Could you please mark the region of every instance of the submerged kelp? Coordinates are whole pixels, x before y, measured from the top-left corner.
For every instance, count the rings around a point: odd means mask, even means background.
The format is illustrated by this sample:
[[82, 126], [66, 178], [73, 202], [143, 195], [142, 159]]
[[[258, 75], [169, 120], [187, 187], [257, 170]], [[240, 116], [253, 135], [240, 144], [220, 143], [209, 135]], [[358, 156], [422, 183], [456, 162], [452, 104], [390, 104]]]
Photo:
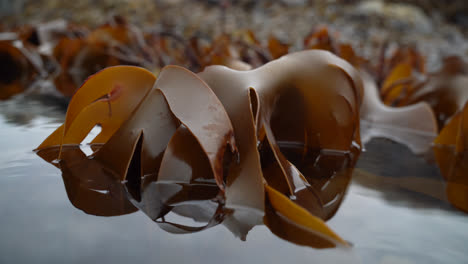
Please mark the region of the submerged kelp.
[[[39, 155], [51, 148], [58, 148], [56, 154], [63, 172], [68, 171], [64, 156], [70, 145], [78, 146], [94, 125], [102, 125], [102, 131], [93, 141], [96, 150], [88, 160], [100, 165], [117, 183], [123, 181], [134, 204], [165, 228], [172, 231], [190, 229], [165, 222], [163, 216], [171, 211], [188, 213], [193, 203], [184, 201], [207, 195], [203, 200], [217, 208], [206, 227], [222, 222], [241, 239], [253, 226], [265, 220], [273, 230], [285, 220], [316, 238], [317, 244], [305, 243], [315, 247], [325, 247], [347, 244], [325, 225], [323, 221], [333, 216], [344, 196], [352, 170], [360, 151], [359, 126], [359, 109], [362, 99], [362, 84], [358, 73], [351, 65], [327, 52], [321, 51], [305, 51], [300, 53], [291, 54], [252, 71], [237, 71], [219, 66], [210, 67], [198, 76], [183, 68], [172, 66], [163, 69], [156, 80], [150, 73], [138, 68], [127, 66], [109, 68], [90, 78], [71, 100], [64, 125], [60, 127], [39, 146]], [[315, 159], [315, 167], [308, 163]]]

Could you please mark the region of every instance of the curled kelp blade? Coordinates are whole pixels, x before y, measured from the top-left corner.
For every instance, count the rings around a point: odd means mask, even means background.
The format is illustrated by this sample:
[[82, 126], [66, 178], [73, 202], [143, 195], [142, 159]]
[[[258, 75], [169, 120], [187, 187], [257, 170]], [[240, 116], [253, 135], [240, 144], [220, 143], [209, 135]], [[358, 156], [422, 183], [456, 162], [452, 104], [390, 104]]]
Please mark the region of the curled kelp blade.
[[[199, 74], [210, 86], [224, 105], [233, 123], [240, 155], [240, 164], [244, 163], [247, 165], [240, 165], [241, 169], [235, 170], [228, 182], [236, 183], [235, 179], [239, 179], [238, 183], [243, 182], [241, 176], [249, 170], [250, 174], [261, 175], [256, 147], [257, 141], [257, 126], [252, 109], [251, 98], [255, 98], [250, 89], [257, 93], [260, 100], [256, 105], [260, 110], [261, 121], [270, 127], [269, 123], [277, 97], [292, 90], [305, 97], [307, 102], [308, 124], [307, 136], [308, 140], [306, 145], [334, 149], [348, 149], [358, 134], [359, 105], [362, 97], [362, 86], [359, 75], [349, 64], [328, 52], [320, 51], [305, 51], [288, 55], [254, 70], [240, 72], [217, 66], [208, 67], [205, 71]], [[251, 189], [261, 181], [249, 177]], [[264, 199], [258, 197], [259, 202]], [[321, 122], [312, 122], [319, 119]], [[302, 136], [304, 131], [299, 131]], [[321, 135], [319, 140], [317, 134]]]
[[418, 154], [424, 153], [429, 150], [432, 140], [436, 137], [438, 129], [436, 120], [434, 114], [429, 105], [423, 102], [408, 106], [395, 108], [387, 106], [380, 100], [375, 82], [371, 76], [365, 72], [361, 72], [364, 83], [365, 92], [364, 95], [364, 101], [361, 110], [361, 135], [363, 143], [367, 143], [373, 138], [382, 137], [387, 138], [406, 145], [414, 152]]
[[410, 89], [412, 82], [413, 67], [409, 63], [403, 62], [394, 67], [387, 77], [385, 79], [380, 90], [383, 101], [386, 105], [392, 105], [402, 94], [404, 89]]
[[[287, 141], [295, 140], [301, 142], [308, 140], [304, 145], [310, 147], [343, 150], [348, 150], [359, 134], [359, 107], [362, 100], [362, 84], [359, 74], [350, 64], [328, 52], [317, 50], [313, 50], [290, 54], [256, 69], [250, 80], [250, 86], [259, 94], [260, 102], [260, 112], [261, 120], [266, 127], [270, 127], [276, 139]], [[305, 111], [294, 127], [295, 129], [288, 129], [283, 126], [285, 117], [298, 119], [288, 107], [297, 108]], [[272, 79], [271, 74], [278, 77]], [[295, 106], [292, 102], [297, 101]]]
[[[245, 77], [241, 76], [236, 76], [238, 72], [222, 66], [211, 66], [201, 73], [198, 74], [210, 87], [222, 103], [232, 123], [235, 139], [237, 144], [239, 161], [230, 165], [226, 181], [226, 206], [230, 207], [245, 206], [243, 207], [255, 208], [263, 212], [264, 204], [263, 185], [263, 181], [260, 162], [260, 157], [257, 150], [257, 136], [256, 124], [253, 117], [256, 110], [252, 108], [250, 101], [250, 92], [248, 84], [245, 83]], [[246, 70], [245, 75], [251, 72]]]
[[205, 156], [200, 144], [194, 136], [184, 125], [180, 125], [171, 138], [163, 155], [157, 178], [159, 182], [165, 182], [169, 183], [174, 182], [186, 183], [188, 184], [194, 182], [210, 182], [210, 180], [214, 180], [214, 176], [207, 156]]
[[[181, 216], [192, 218], [196, 215], [203, 215], [202, 218], [208, 218], [208, 220], [196, 218], [193, 219], [198, 222], [206, 222], [202, 225], [194, 226], [167, 221], [163, 217], [160, 219], [155, 221], [159, 227], [167, 232], [175, 234], [186, 234], [198, 232], [208, 229], [222, 223], [224, 218], [224, 214], [221, 206], [214, 204], [211, 206], [190, 204], [190, 205], [184, 207], [180, 206], [177, 206], [172, 209], [172, 212]], [[212, 215], [209, 217], [207, 216]]]
[[118, 66], [105, 69], [90, 77], [76, 93], [71, 100], [66, 115], [65, 123], [51, 134], [38, 148], [39, 149], [56, 145], [71, 144], [79, 144], [96, 124], [102, 127], [101, 133], [93, 140], [93, 143], [105, 143], [131, 114], [136, 107], [151, 88], [156, 78], [150, 72], [138, 67], [126, 66]]
[[133, 204], [154, 221], [164, 216], [172, 211], [186, 217], [191, 218], [195, 221], [207, 221], [211, 216], [214, 211], [212, 209], [218, 205], [218, 197], [219, 189], [215, 183], [209, 184], [193, 183], [189, 184], [181, 182], [164, 182], [154, 181], [147, 184], [141, 189], [141, 193], [137, 196], [130, 190], [131, 186], [126, 186], [131, 198]]
[[100, 216], [114, 216], [132, 213], [139, 210], [132, 205], [128, 199], [124, 186], [107, 173], [105, 168], [97, 161], [89, 158], [84, 154], [78, 146], [67, 146], [62, 149], [62, 160], [57, 164], [52, 163], [53, 159], [57, 156], [60, 149], [59, 147], [48, 148], [37, 152], [40, 157], [54, 165], [58, 166], [62, 172], [63, 179], [68, 198], [75, 207], [89, 214]]
[[435, 157], [446, 183], [446, 191], [448, 200], [456, 207], [468, 213], [468, 102], [464, 108], [453, 117], [444, 128], [434, 142], [434, 149]]
[[141, 182], [141, 178], [146, 175], [157, 174], [161, 162], [162, 156], [171, 138], [180, 124], [173, 116], [160, 90], [152, 88], [139, 104], [128, 119], [93, 156], [98, 160], [112, 170], [118, 179], [133, 182], [139, 186]]
[[[307, 155], [304, 155], [304, 146], [296, 142], [285, 142], [279, 141], [278, 144], [281, 152], [301, 172], [308, 184], [308, 190], [312, 189], [320, 200], [321, 204], [321, 214], [313, 214], [320, 217], [324, 220], [330, 219], [338, 209], [345, 196], [355, 164], [360, 153], [360, 149], [356, 146], [351, 147], [349, 151], [340, 151], [324, 149], [307, 149]], [[268, 176], [264, 173], [265, 178]]]
[[441, 127], [456, 113], [462, 109], [468, 99], [468, 89], [466, 89], [468, 82], [468, 65], [461, 58], [455, 57], [449, 57], [444, 60], [442, 68], [437, 72], [430, 75], [425, 83], [420, 85], [416, 91], [410, 95], [407, 103], [410, 104], [422, 101], [428, 102], [434, 110], [438, 121]]
[[271, 187], [276, 189], [296, 203], [304, 208], [314, 215], [320, 218], [323, 218], [323, 203], [318, 193], [318, 191], [311, 187], [309, 183], [298, 169], [283, 156], [278, 146], [271, 143], [272, 139], [267, 136], [267, 150], [262, 150], [262, 158], [263, 176], [266, 181]]
[[438, 71], [430, 73], [425, 73], [421, 67], [424, 68], [424, 61], [413, 58], [413, 60], [400, 57], [400, 62], [390, 72], [384, 82], [381, 93], [384, 103], [395, 106], [403, 106], [412, 105], [421, 102], [426, 102], [434, 110], [439, 127], [443, 127], [446, 123], [457, 111], [461, 110], [468, 99], [468, 92], [465, 88], [468, 81], [468, 68], [466, 63], [459, 57], [452, 56], [444, 59], [442, 67]]
[[[362, 100], [362, 86], [359, 75], [349, 64], [327, 52], [319, 51], [308, 51], [289, 55], [253, 71], [234, 71], [220, 66], [199, 74], [210, 86], [194, 74], [180, 67], [172, 66], [163, 69], [153, 87], [149, 89], [139, 88], [146, 92], [137, 99], [129, 97], [134, 106], [125, 112], [127, 118], [119, 121], [112, 134], [106, 127], [92, 143], [102, 143], [102, 147], [93, 154], [93, 159], [103, 165], [108, 173], [120, 181], [124, 180], [130, 193], [134, 187], [137, 191], [132, 195], [138, 203], [144, 199], [146, 189], [161, 171], [161, 184], [170, 183], [170, 192], [154, 191], [165, 206], [157, 205], [150, 215], [157, 216], [176, 206], [186, 205], [183, 199], [179, 202], [172, 200], [183, 186], [171, 184], [171, 173], [181, 173], [173, 179], [187, 183], [193, 176], [190, 172], [185, 177], [183, 167], [176, 166], [177, 159], [187, 163], [201, 161], [189, 156], [180, 156], [178, 145], [189, 140], [202, 150], [200, 156], [205, 156], [211, 175], [221, 189], [224, 183], [223, 179], [226, 174], [226, 208], [235, 211], [226, 218], [226, 223], [241, 223], [245, 225], [236, 232], [243, 239], [248, 230], [259, 222], [257, 217], [252, 218], [242, 212], [246, 209], [264, 212], [264, 181], [258, 148], [259, 138], [266, 137], [275, 151], [275, 159], [287, 184], [293, 189], [307, 187], [308, 182], [295, 165], [283, 157], [276, 140], [297, 140], [302, 142], [307, 152], [311, 148], [335, 149], [341, 151], [349, 151], [352, 146], [359, 146], [359, 106]], [[88, 127], [97, 123], [103, 116], [89, 117], [94, 112], [110, 113], [110, 109], [105, 109], [98, 104], [104, 102], [110, 105], [122, 97], [122, 87], [112, 82], [109, 68], [90, 79], [88, 88], [79, 90], [73, 98], [61, 133], [66, 137], [70, 132], [78, 143], [82, 140], [78, 137], [88, 134]], [[307, 115], [303, 118], [305, 125], [297, 133], [289, 134], [281, 122], [275, 129], [271, 129], [272, 113], [284, 111], [286, 107], [278, 107], [275, 98], [286, 96], [291, 90], [304, 97]], [[105, 84], [103, 89], [107, 95], [92, 99], [101, 93], [95, 91], [83, 92], [96, 84], [99, 76]], [[238, 146], [238, 160], [231, 161], [229, 154], [235, 154]], [[147, 85], [150, 81], [134, 80], [135, 85]], [[79, 126], [81, 117], [92, 120]], [[265, 127], [263, 137], [257, 127]], [[127, 82], [139, 74], [124, 78]], [[317, 97], [329, 103], [318, 102]], [[298, 179], [303, 185], [295, 186]], [[200, 167], [203, 174], [207, 167]], [[307, 199], [301, 195], [305, 204]], [[65, 140], [59, 139], [59, 145]], [[297, 72], [297, 67], [304, 70]]]
[[151, 178], [147, 176], [142, 180], [141, 184], [134, 186], [128, 186], [128, 188], [137, 188], [138, 190], [129, 193], [140, 195], [133, 195], [136, 205], [143, 211], [153, 219], [159, 218], [164, 212], [163, 208], [167, 208], [198, 201], [214, 200], [220, 191], [215, 183], [209, 162], [200, 145], [192, 134], [182, 124], [176, 131], [168, 143], [166, 150], [164, 151], [161, 163], [157, 177]]
[[[309, 232], [314, 233], [318, 236], [317, 247], [331, 247], [339, 245], [343, 246], [347, 246], [348, 244], [328, 227], [321, 219], [311, 214], [307, 211], [294, 203], [284, 195], [267, 185], [265, 185], [266, 194], [268, 198], [268, 201], [275, 213], [282, 216], [293, 223], [303, 228]], [[272, 220], [265, 219], [267, 222]]]
[[221, 189], [224, 189], [223, 174], [223, 162], [226, 151], [236, 152], [236, 145], [233, 128], [230, 119], [223, 106], [215, 94], [206, 83], [201, 80], [197, 75], [181, 67], [175, 66], [168, 66], [162, 70], [155, 84], [156, 88], [161, 90], [173, 114], [196, 138], [208, 159], [215, 179]]
[[[347, 87], [352, 94], [347, 96], [350, 100], [343, 97], [339, 90], [334, 90], [336, 97], [333, 106], [322, 106], [323, 115], [312, 116], [308, 113], [315, 112], [309, 109], [306, 105], [314, 103], [312, 101], [306, 102], [307, 94], [319, 93], [326, 88], [326, 84], [313, 83], [317, 86], [308, 87], [300, 82], [285, 91], [279, 90], [273, 112], [268, 119], [268, 112], [262, 113], [263, 118], [269, 120], [270, 126], [264, 120], [264, 125], [267, 141], [277, 161], [276, 172], [283, 173], [292, 199], [318, 217], [325, 219], [330, 218], [336, 210], [329, 210], [323, 206], [334, 200], [339, 206], [349, 181], [345, 181], [342, 189], [336, 193], [326, 191], [322, 192], [319, 182], [329, 182], [335, 175], [326, 172], [336, 171], [341, 173], [344, 167], [352, 168], [359, 154], [359, 128], [354, 126], [353, 121], [355, 119], [356, 113], [351, 105], [356, 104], [353, 96], [354, 88], [351, 80], [346, 78], [347, 72], [335, 71], [339, 69], [325, 64], [316, 66], [321, 68], [324, 75], [334, 75], [336, 80], [341, 79], [342, 83], [338, 82], [330, 82], [328, 89], [333, 90], [338, 86]], [[337, 164], [331, 168], [320, 167], [317, 161], [321, 159], [315, 154], [321, 150], [330, 150], [323, 144], [317, 144], [317, 140], [313, 139], [312, 127], [318, 123], [328, 122], [331, 130], [334, 126], [348, 132], [340, 138], [349, 138], [347, 149], [343, 144], [342, 150], [338, 149], [336, 153], [351, 153], [355, 151], [355, 155], [351, 155], [353, 161], [346, 164]], [[333, 121], [327, 119], [327, 113], [333, 113], [336, 108], [340, 109], [335, 117], [341, 117]], [[324, 134], [329, 133], [325, 128], [317, 133]], [[347, 128], [343, 127], [344, 121], [352, 125]], [[269, 180], [269, 175], [264, 174], [265, 179]], [[320, 188], [310, 186], [312, 182]], [[269, 173], [274, 174], [270, 167]], [[309, 98], [316, 97], [311, 94]], [[356, 93], [356, 97], [361, 96]], [[349, 176], [351, 172], [345, 174]]]
[[[218, 66], [211, 66], [199, 74], [213, 90], [223, 104], [233, 123], [239, 154], [239, 164], [232, 164], [227, 178], [226, 207], [247, 206], [263, 210], [264, 206], [262, 194], [261, 182], [267, 179], [263, 173], [271, 173], [271, 175], [281, 175], [284, 181], [278, 180], [274, 186], [312, 212], [322, 216], [322, 203], [298, 168], [284, 157], [277, 144], [278, 140], [300, 142], [306, 151], [312, 148], [322, 148], [348, 151], [354, 145], [359, 146], [359, 107], [362, 100], [362, 85], [359, 74], [351, 65], [328, 52], [322, 51], [306, 51], [288, 55], [251, 71], [238, 71]], [[266, 136], [274, 157], [274, 172], [262, 170], [258, 145]], [[247, 200], [242, 193], [250, 193]]]
[[324, 238], [313, 231], [311, 231], [295, 223], [276, 211], [270, 204], [268, 200], [265, 209], [264, 223], [270, 230], [273, 233], [277, 236], [283, 239], [299, 245], [307, 246], [315, 248], [331, 248], [335, 247], [335, 244]]
[[[167, 148], [164, 152], [157, 178], [145, 175], [140, 185], [131, 185], [127, 184], [127, 188], [133, 199], [132, 202], [141, 210], [160, 225], [165, 230], [169, 232], [183, 233], [199, 231], [213, 226], [216, 222], [211, 222], [207, 227], [191, 229], [189, 226], [184, 231], [175, 232], [173, 228], [184, 230], [183, 225], [179, 225], [175, 223], [165, 222], [164, 217], [170, 212], [192, 219], [198, 222], [209, 222], [215, 212], [218, 205], [217, 201], [220, 190], [216, 184], [213, 177], [209, 162], [200, 145], [192, 134], [182, 125], [177, 129], [168, 143]], [[131, 179], [136, 176], [128, 175], [127, 178]], [[137, 188], [140, 190], [132, 191], [130, 188]], [[216, 223], [221, 222], [218, 219]]]
[[[132, 196], [134, 204], [152, 219], [157, 222], [160, 227], [165, 230], [172, 233], [188, 233], [201, 231], [220, 223], [222, 220], [217, 209], [220, 204], [217, 200], [222, 198], [219, 187], [215, 183], [208, 159], [197, 140], [185, 126], [181, 125], [177, 129], [168, 143], [167, 148], [164, 152], [157, 178], [152, 178], [148, 183], [146, 175], [139, 186], [126, 186]], [[173, 213], [177, 215], [192, 219], [197, 222], [205, 222], [207, 226], [199, 227], [194, 227], [166, 221], [166, 214]], [[130, 188], [140, 188], [139, 194], [135, 196], [136, 191], [131, 192]], [[133, 178], [130, 174], [127, 178]]]

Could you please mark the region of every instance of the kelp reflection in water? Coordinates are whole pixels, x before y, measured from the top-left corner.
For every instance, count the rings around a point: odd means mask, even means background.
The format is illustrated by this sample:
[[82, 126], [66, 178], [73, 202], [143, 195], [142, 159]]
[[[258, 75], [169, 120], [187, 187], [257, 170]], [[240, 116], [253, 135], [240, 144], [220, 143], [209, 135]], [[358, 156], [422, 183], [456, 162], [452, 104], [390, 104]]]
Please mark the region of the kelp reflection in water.
[[[222, 224], [236, 236], [244, 240], [251, 227], [263, 223], [276, 235], [293, 243], [318, 248], [327, 248], [340, 246], [310, 227], [314, 223], [298, 223], [272, 205], [279, 196], [270, 196], [271, 192], [279, 192], [271, 188], [265, 192], [265, 213], [253, 208], [243, 207], [235, 208], [226, 208], [224, 198], [212, 175], [206, 173], [208, 164], [205, 156], [196, 154], [201, 150], [194, 138], [188, 137], [174, 154], [174, 161], [187, 174], [165, 174], [171, 176], [159, 178], [151, 174], [140, 178], [130, 165], [127, 181], [121, 182], [111, 175], [110, 170], [91, 157], [87, 157], [79, 146], [62, 146], [61, 161], [54, 160], [60, 151], [59, 147], [47, 148], [36, 152], [40, 157], [61, 170], [66, 191], [71, 204], [88, 214], [100, 216], [115, 216], [133, 213], [139, 209], [155, 222], [162, 229], [173, 234], [185, 234], [202, 231], [217, 225]], [[280, 143], [281, 149], [290, 160], [297, 163], [299, 168], [320, 173], [318, 177], [308, 179], [317, 196], [318, 201], [314, 206], [314, 214], [325, 220], [330, 219], [339, 207], [349, 183], [354, 162], [353, 155], [348, 152], [338, 153], [331, 153], [316, 151], [305, 160], [299, 158], [303, 149], [293, 144]], [[271, 158], [271, 150], [261, 147], [262, 166], [266, 177], [271, 184], [280, 190], [287, 187], [285, 182], [276, 181], [272, 168], [275, 164]], [[304, 210], [294, 211], [299, 219]], [[132, 163], [139, 164], [138, 157], [134, 157]], [[173, 218], [179, 221], [186, 219], [182, 223], [172, 221]], [[94, 150], [99, 149], [100, 145], [93, 145]], [[192, 151], [182, 151], [188, 147]], [[171, 217], [175, 214], [182, 217]]]

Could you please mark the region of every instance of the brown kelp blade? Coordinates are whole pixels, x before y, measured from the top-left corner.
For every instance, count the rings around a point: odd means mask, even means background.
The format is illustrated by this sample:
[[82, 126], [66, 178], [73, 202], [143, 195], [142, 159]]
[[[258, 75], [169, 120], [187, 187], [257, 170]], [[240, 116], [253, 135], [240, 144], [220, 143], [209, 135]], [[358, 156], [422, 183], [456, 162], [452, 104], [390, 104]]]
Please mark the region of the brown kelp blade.
[[[283, 179], [276, 182], [275, 187], [315, 214], [322, 216], [322, 203], [300, 171], [284, 157], [277, 145], [277, 140], [302, 142], [305, 149], [314, 148], [323, 148], [347, 151], [355, 144], [359, 146], [359, 106], [362, 100], [362, 86], [359, 74], [352, 66], [328, 52], [320, 51], [306, 51], [288, 55], [252, 71], [238, 71], [218, 66], [211, 66], [199, 74], [210, 86], [223, 104], [232, 121], [239, 150], [239, 164], [233, 164], [228, 175], [226, 195], [226, 205], [231, 208], [247, 205], [264, 210], [264, 204], [257, 206], [265, 198], [260, 196], [263, 192], [257, 189], [258, 183], [265, 179], [271, 180], [268, 176], [282, 175]], [[265, 134], [270, 142], [276, 162], [275, 173], [267, 169], [262, 172], [271, 174], [261, 176], [258, 153], [258, 143], [263, 141]], [[297, 105], [303, 105], [302, 109], [294, 112], [288, 110], [299, 109]], [[247, 191], [249, 198], [241, 195]], [[330, 213], [336, 211], [336, 207]]]
[[[221, 66], [211, 67], [198, 75], [175, 65], [163, 68], [156, 81], [151, 73], [132, 67], [116, 67], [107, 69], [95, 75], [73, 97], [64, 125], [51, 135], [40, 148], [56, 145], [79, 144], [93, 126], [99, 123], [104, 129], [92, 143], [101, 143], [102, 147], [93, 153], [92, 160], [103, 166], [103, 170], [117, 181], [123, 181], [135, 205], [143, 210], [154, 220], [161, 218], [164, 225], [184, 229], [181, 225], [171, 224], [162, 217], [171, 212], [198, 220], [210, 221], [213, 217], [218, 221], [223, 218], [226, 227], [243, 239], [251, 228], [261, 222], [265, 206], [265, 187], [268, 192], [268, 198], [274, 210], [296, 225], [314, 232], [336, 244], [346, 244], [323, 223], [322, 219], [329, 219], [339, 206], [349, 180], [327, 173], [309, 171], [305, 176], [298, 166], [303, 163], [283, 154], [278, 142], [298, 141], [303, 145], [302, 159], [314, 156], [313, 149], [355, 153], [349, 166], [353, 166], [360, 150], [359, 129], [359, 108], [362, 101], [362, 84], [359, 74], [351, 65], [328, 52], [320, 51], [306, 51], [289, 55], [251, 71], [235, 71]], [[275, 186], [280, 192], [265, 184], [261, 159], [262, 152], [258, 143], [267, 139], [279, 180]], [[202, 212], [207, 204], [220, 206], [220, 211], [208, 219]], [[215, 187], [213, 178], [220, 189], [224, 188], [224, 177], [226, 177], [226, 196]], [[280, 121], [286, 118], [292, 118], [292, 127]], [[320, 177], [324, 179], [309, 182], [307, 178]], [[341, 163], [337, 162], [336, 168], [342, 170]], [[211, 197], [200, 195], [199, 189]], [[114, 110], [119, 111], [113, 121]], [[288, 108], [293, 108], [298, 113], [290, 112]], [[198, 229], [186, 228], [190, 232]], [[327, 183], [331, 188], [324, 188]]]
[[390, 107], [383, 104], [379, 97], [377, 87], [371, 76], [365, 72], [362, 72], [365, 91], [363, 104], [361, 110], [361, 136], [364, 143], [369, 142], [372, 138], [379, 137], [389, 138], [399, 143], [405, 144], [415, 153], [420, 154], [429, 150], [431, 141], [434, 139], [437, 133], [437, 123], [433, 112], [428, 104], [422, 102], [417, 104], [403, 107]]
[[[268, 196], [268, 200], [272, 207], [276, 212], [290, 221], [309, 231], [309, 232], [313, 232], [327, 240], [332, 244], [345, 246], [349, 245], [328, 227], [321, 219], [311, 214], [307, 211], [301, 207], [295, 204], [289, 199], [285, 196], [267, 185], [265, 185], [266, 195]], [[327, 243], [323, 243], [323, 239], [317, 244], [323, 247], [328, 247], [331, 245]]]
[[215, 179], [221, 189], [224, 189], [223, 174], [223, 164], [225, 152], [228, 151], [236, 152], [236, 145], [234, 137], [234, 133], [231, 121], [222, 104], [210, 88], [195, 74], [181, 67], [175, 66], [168, 66], [162, 70], [155, 84], [156, 88], [161, 90], [173, 114], [195, 137], [200, 144], [203, 150], [207, 156]]
[[134, 177], [136, 181], [140, 181], [141, 177], [150, 174], [154, 174], [158, 172], [162, 156], [170, 139], [175, 132], [179, 124], [170, 111], [164, 98], [160, 90], [152, 89], [145, 97], [131, 116], [111, 137], [94, 156], [114, 172], [117, 177], [121, 180], [130, 180], [128, 176]]
[[190, 183], [199, 180], [204, 182], [214, 178], [208, 159], [196, 138], [190, 132], [186, 127], [182, 125], [176, 131], [169, 142], [162, 158], [161, 164], [158, 175], [158, 181], [163, 182], [171, 182]]
[[278, 190], [282, 190], [284, 194], [296, 203], [304, 208], [314, 215], [320, 218], [323, 218], [323, 203], [318, 194], [318, 191], [312, 188], [301, 172], [290, 162], [283, 155], [277, 145], [270, 143], [275, 140], [267, 134], [267, 140], [272, 153], [273, 159], [269, 166], [263, 163], [264, 169], [264, 177], [267, 182], [272, 187]]
[[430, 74], [425, 82], [419, 84], [408, 97], [406, 104], [413, 104], [419, 102], [427, 102], [433, 109], [440, 127], [443, 127], [452, 116], [463, 108], [468, 99], [468, 89], [466, 89], [468, 82], [468, 64], [461, 58], [452, 56], [444, 59], [442, 68], [438, 71]]
[[434, 142], [435, 143], [434, 150], [436, 160], [443, 176], [446, 181], [446, 191], [448, 199], [454, 206], [468, 213], [468, 102], [464, 108], [453, 117], [444, 128]]
[[76, 93], [71, 100], [66, 115], [65, 123], [50, 135], [37, 149], [41, 149], [52, 146], [67, 144], [79, 144], [96, 124], [102, 127], [101, 133], [93, 140], [93, 143], [104, 143], [113, 135], [123, 122], [127, 120], [135, 108], [151, 88], [156, 78], [149, 72], [141, 68], [129, 66], [118, 66], [105, 69], [90, 77]]
[[[138, 210], [129, 201], [123, 185], [113, 177], [105, 172], [107, 171], [98, 161], [88, 158], [81, 150], [78, 146], [68, 146], [62, 148], [62, 159], [57, 165], [61, 170], [64, 183], [68, 198], [75, 207], [89, 214], [100, 216], [114, 216], [132, 213]], [[38, 151], [37, 154], [46, 161], [51, 162], [57, 155], [60, 150], [59, 146]]]

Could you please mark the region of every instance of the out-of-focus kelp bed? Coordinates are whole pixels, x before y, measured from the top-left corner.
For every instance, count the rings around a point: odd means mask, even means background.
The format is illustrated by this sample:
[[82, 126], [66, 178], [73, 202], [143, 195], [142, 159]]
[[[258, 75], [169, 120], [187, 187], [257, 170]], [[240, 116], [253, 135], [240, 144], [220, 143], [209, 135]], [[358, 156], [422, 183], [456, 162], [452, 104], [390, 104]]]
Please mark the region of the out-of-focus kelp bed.
[[[461, 214], [468, 213], [468, 40], [468, 5], [461, 1], [387, 1], [248, 1], [239, 0], [209, 1], [149, 0], [127, 1], [82, 1], [74, 3], [63, 1], [42, 0], [36, 1], [0, 2], [5, 8], [0, 36], [0, 101], [16, 101], [16, 107], [21, 108], [19, 97], [40, 97], [44, 104], [67, 106], [63, 121], [39, 146], [31, 146], [41, 158], [61, 170], [67, 195], [72, 205], [90, 215], [115, 216], [142, 211], [163, 230], [175, 234], [196, 233], [222, 224], [235, 236], [245, 241], [252, 227], [263, 224], [275, 235], [295, 244], [315, 248], [352, 248], [352, 238], [342, 236], [325, 223], [337, 214], [352, 181], [378, 182], [432, 199]], [[84, 154], [82, 143], [93, 129], [100, 130], [89, 143], [92, 152]], [[171, 221], [172, 214], [191, 219], [191, 224]], [[375, 145], [376, 139], [390, 140], [394, 145]], [[401, 152], [393, 146], [401, 146], [407, 152]]]

